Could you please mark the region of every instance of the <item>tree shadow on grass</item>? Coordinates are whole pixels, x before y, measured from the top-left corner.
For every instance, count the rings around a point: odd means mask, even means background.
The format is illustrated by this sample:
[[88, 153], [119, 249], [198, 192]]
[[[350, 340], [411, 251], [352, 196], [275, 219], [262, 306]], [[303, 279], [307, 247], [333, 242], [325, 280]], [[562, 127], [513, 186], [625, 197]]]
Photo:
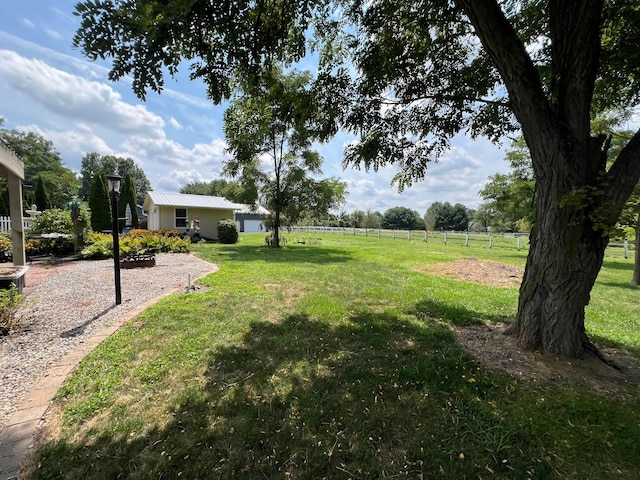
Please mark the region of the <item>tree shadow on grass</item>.
[[430, 318], [441, 319], [459, 326], [484, 324], [488, 322], [505, 323], [511, 323], [514, 318], [501, 315], [493, 314], [488, 314], [471, 310], [466, 308], [431, 299], [426, 299], [415, 304], [415, 309], [407, 311], [406, 313], [417, 316], [419, 318]]
[[607, 348], [620, 350], [625, 351], [630, 353], [636, 357], [640, 358], [640, 347], [619, 341], [594, 332], [588, 332], [588, 335], [591, 340], [595, 344], [600, 348]]
[[[90, 437], [91, 431], [72, 442], [60, 441], [47, 445], [36, 478], [130, 478], [369, 479], [387, 477], [420, 478], [475, 478], [486, 474], [488, 466], [500, 478], [548, 478], [553, 474], [549, 463], [543, 459], [550, 445], [544, 445], [545, 425], [536, 426], [537, 438], [523, 420], [496, 415], [495, 401], [501, 401], [504, 390], [513, 391], [512, 380], [483, 371], [456, 344], [451, 328], [426, 316], [420, 322], [388, 312], [357, 311], [334, 327], [303, 314], [291, 315], [276, 323], [254, 322], [237, 344], [213, 346], [203, 374], [174, 390], [171, 402], [147, 418], [126, 414], [126, 404], [111, 409], [110, 420], [102, 419], [98, 437]], [[526, 417], [546, 414], [547, 406], [530, 405]], [[610, 428], [616, 422], [603, 416], [600, 420]], [[461, 462], [460, 451], [470, 459]], [[609, 438], [613, 443], [617, 437], [614, 431]]]
[[597, 283], [601, 285], [611, 287], [624, 289], [629, 290], [633, 290], [640, 291], [640, 286], [632, 285], [630, 282], [630, 278], [629, 281], [623, 282], [608, 282], [598, 281]]
[[624, 261], [604, 259], [603, 263], [603, 267], [618, 270], [623, 270], [633, 272], [634, 268], [634, 264], [632, 262]]
[[[334, 328], [301, 314], [287, 317], [279, 323], [254, 323], [239, 344], [223, 346], [212, 351], [203, 377], [176, 389], [170, 404], [148, 418], [126, 414], [126, 405], [111, 408], [108, 428], [101, 427], [96, 437], [90, 428], [76, 441], [56, 441], [46, 446], [35, 478], [214, 478], [287, 478], [287, 472], [294, 478], [380, 478], [384, 476], [430, 476], [442, 471], [449, 478], [478, 475], [478, 465], [501, 469], [478, 439], [457, 436], [448, 401], [454, 391], [458, 407], [469, 404], [474, 416], [495, 423], [490, 407], [478, 409], [476, 399], [500, 389], [498, 377], [479, 373], [473, 361], [455, 343], [450, 327], [434, 322], [413, 323], [390, 313], [358, 312]], [[461, 462], [445, 452], [479, 451], [476, 464]], [[510, 463], [511, 469], [531, 468], [529, 460]], [[474, 384], [467, 381], [465, 373], [475, 378]]]

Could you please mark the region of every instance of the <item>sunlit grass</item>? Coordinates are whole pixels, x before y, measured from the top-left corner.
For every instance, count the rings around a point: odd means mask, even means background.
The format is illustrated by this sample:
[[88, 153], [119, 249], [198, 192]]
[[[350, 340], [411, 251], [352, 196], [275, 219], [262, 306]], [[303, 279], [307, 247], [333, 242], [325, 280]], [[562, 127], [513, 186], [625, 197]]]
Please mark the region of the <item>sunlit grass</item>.
[[[633, 399], [606, 397], [580, 388], [522, 381], [485, 370], [458, 346], [451, 326], [514, 320], [518, 289], [486, 286], [428, 274], [415, 268], [470, 257], [524, 266], [525, 252], [438, 244], [430, 242], [325, 235], [317, 245], [289, 243], [280, 251], [264, 247], [262, 235], [243, 235], [238, 245], [197, 245], [199, 255], [221, 268], [201, 281], [201, 291], [167, 297], [128, 324], [89, 355], [58, 394], [64, 420], [59, 438], [43, 447], [35, 478], [305, 478], [577, 478], [637, 478], [637, 459], [640, 452], [640, 406], [637, 394]], [[616, 345], [638, 352], [640, 333], [635, 320], [640, 290], [628, 287], [630, 261], [608, 260], [596, 285], [587, 314], [588, 329], [605, 345]]]

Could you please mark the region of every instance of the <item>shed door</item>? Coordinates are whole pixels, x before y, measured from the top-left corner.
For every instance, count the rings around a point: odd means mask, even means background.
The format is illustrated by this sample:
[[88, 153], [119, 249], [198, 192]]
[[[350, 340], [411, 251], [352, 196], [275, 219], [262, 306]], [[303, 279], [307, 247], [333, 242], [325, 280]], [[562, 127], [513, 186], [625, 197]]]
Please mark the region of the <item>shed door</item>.
[[252, 233], [264, 231], [264, 225], [262, 229], [260, 229], [261, 224], [262, 226], [262, 221], [260, 220], [244, 220], [244, 232], [254, 232]]

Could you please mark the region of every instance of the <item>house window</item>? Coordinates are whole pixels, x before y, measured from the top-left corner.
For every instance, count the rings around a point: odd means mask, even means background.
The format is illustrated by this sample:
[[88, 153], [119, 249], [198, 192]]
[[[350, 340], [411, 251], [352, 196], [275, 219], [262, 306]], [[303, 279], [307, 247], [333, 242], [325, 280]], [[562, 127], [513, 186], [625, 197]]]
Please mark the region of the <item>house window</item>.
[[176, 208], [175, 211], [175, 227], [178, 228], [186, 228], [188, 224], [187, 219], [187, 209], [185, 208]]

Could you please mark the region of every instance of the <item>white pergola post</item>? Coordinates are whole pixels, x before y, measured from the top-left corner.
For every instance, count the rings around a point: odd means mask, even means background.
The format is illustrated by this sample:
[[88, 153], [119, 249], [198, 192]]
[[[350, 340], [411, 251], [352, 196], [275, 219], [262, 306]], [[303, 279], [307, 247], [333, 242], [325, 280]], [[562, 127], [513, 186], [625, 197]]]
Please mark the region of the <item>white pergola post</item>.
[[12, 232], [11, 236], [12, 240], [13, 262], [15, 266], [22, 266], [26, 265], [26, 256], [24, 243], [24, 227], [23, 216], [21, 179], [13, 175], [9, 175], [7, 181], [9, 196], [10, 215], [12, 228]]
[[24, 178], [24, 163], [4, 141], [0, 140], [0, 176], [7, 178], [7, 182], [9, 197], [9, 205], [12, 228], [11, 235], [12, 240], [13, 260], [14, 265], [18, 266], [22, 266], [26, 265], [26, 257], [24, 245], [22, 194], [22, 181]]

